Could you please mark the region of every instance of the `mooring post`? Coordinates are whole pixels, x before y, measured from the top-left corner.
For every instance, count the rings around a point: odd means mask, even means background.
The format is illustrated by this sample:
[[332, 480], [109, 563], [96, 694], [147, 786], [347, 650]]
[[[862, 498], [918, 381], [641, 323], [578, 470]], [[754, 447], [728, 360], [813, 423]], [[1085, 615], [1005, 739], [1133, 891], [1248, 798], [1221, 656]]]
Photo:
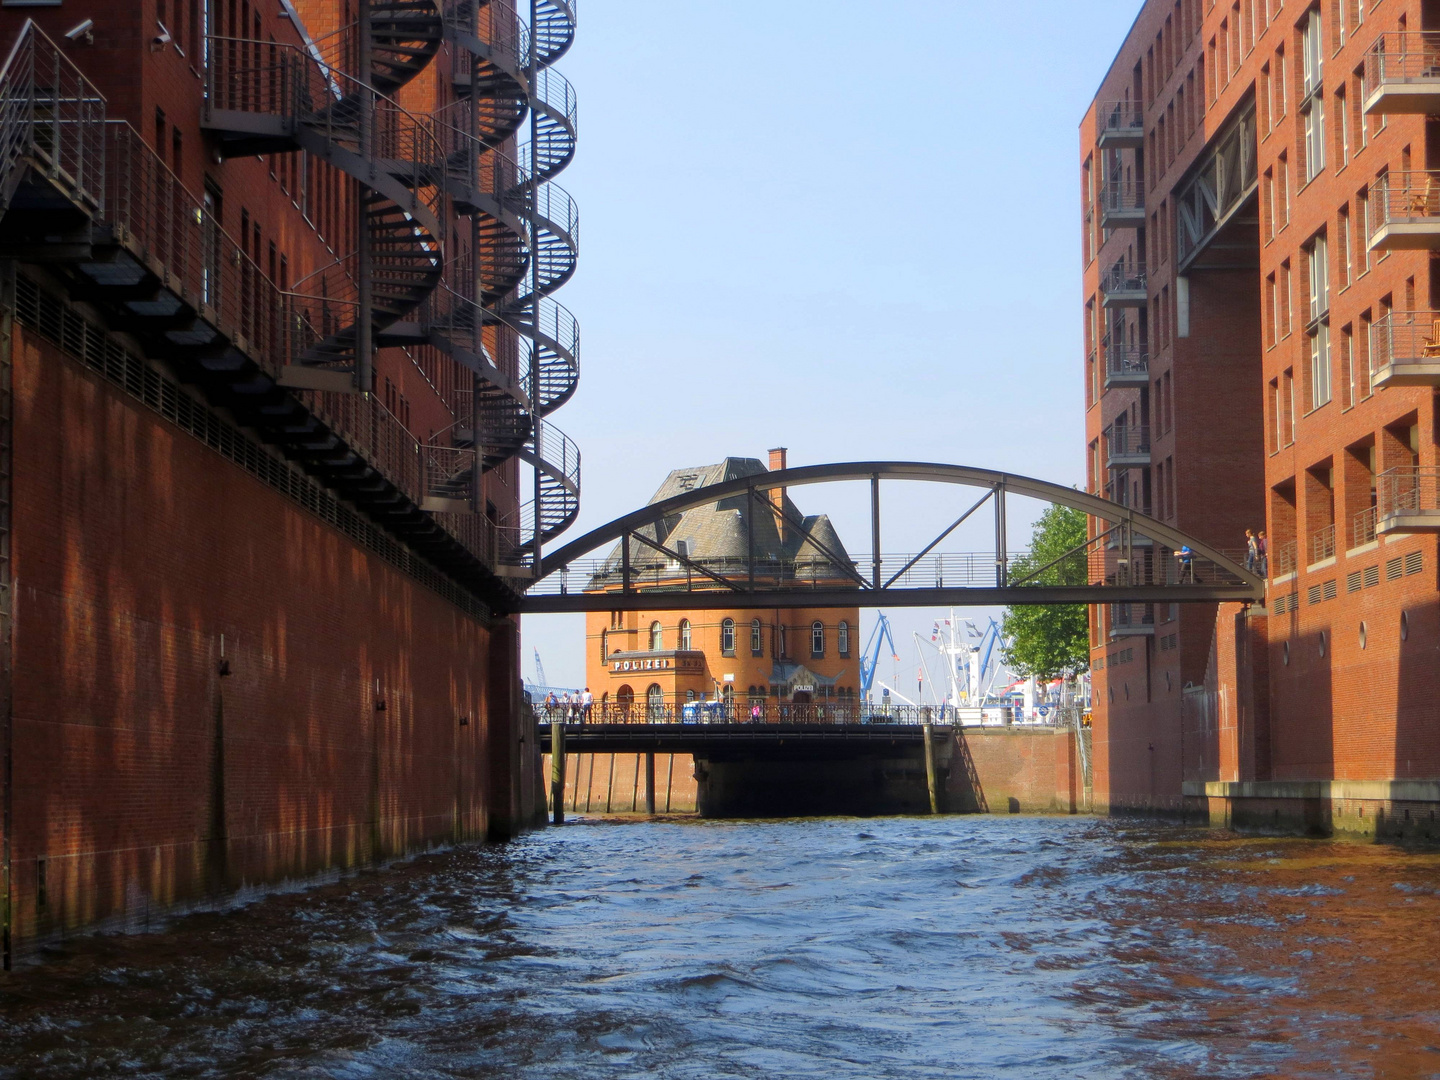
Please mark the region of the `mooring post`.
[[562, 825], [564, 821], [565, 755], [564, 738], [564, 726], [562, 721], [551, 721], [551, 787], [552, 819], [554, 825]]
[[645, 754], [645, 793], [647, 813], [652, 816], [656, 814], [655, 773], [655, 755], [652, 751]]
[[938, 814], [938, 805], [935, 764], [933, 742], [933, 726], [927, 723], [922, 726], [924, 746], [924, 751], [930, 810], [931, 815]]

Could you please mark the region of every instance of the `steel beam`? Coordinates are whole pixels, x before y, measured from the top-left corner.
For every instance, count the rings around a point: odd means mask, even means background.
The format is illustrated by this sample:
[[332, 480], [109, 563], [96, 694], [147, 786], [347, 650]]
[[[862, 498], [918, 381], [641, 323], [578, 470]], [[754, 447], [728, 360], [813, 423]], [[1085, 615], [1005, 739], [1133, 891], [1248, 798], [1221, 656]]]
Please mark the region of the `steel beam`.
[[1247, 585], [1171, 585], [1151, 584], [1147, 585], [958, 587], [880, 589], [795, 587], [762, 591], [659, 589], [625, 592], [612, 591], [523, 596], [516, 609], [520, 613], [550, 613], [619, 610], [756, 610], [780, 607], [835, 608], [941, 607], [1128, 603], [1257, 603], [1263, 599], [1263, 590]]

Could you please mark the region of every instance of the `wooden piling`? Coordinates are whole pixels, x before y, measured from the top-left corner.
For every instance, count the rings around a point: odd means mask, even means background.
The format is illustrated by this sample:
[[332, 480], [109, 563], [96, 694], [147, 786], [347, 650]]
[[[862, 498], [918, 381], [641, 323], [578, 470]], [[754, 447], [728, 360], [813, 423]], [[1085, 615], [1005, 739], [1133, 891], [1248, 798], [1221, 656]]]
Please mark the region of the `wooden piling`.
[[565, 756], [563, 723], [559, 721], [551, 721], [551, 800], [554, 825], [562, 825], [564, 821]]
[[928, 792], [931, 815], [938, 814], [938, 805], [935, 760], [933, 741], [933, 726], [927, 723], [922, 726]]
[[656, 814], [655, 769], [655, 756], [653, 752], [645, 753], [645, 792], [647, 813], [652, 816]]

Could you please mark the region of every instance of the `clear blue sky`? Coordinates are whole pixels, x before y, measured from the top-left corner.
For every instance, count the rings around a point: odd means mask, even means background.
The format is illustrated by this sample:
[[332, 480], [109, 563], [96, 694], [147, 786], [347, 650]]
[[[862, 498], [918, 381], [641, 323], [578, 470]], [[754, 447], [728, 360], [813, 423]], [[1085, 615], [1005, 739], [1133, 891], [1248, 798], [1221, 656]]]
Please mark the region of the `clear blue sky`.
[[[1078, 121], [1138, 9], [1138, 0], [1045, 2], [745, 0], [581, 0], [578, 42], [559, 65], [580, 95], [580, 144], [576, 161], [559, 180], [581, 204], [581, 257], [575, 280], [556, 295], [581, 320], [582, 346], [580, 390], [552, 420], [580, 444], [583, 457], [582, 513], [571, 537], [645, 503], [670, 469], [788, 446], [792, 465], [863, 459], [919, 459], [989, 467], [1071, 484], [1083, 483]], [[584, 678], [582, 616], [525, 618], [524, 672], [531, 679], [537, 645], [552, 683], [580, 685]], [[792, 493], [802, 511], [833, 513], [852, 552], [869, 549], [858, 503], [826, 488]], [[898, 495], [896, 504], [943, 525], [957, 515], [920, 492]], [[935, 612], [892, 612], [899, 631], [928, 630]], [[928, 535], [885, 541], [885, 550], [918, 550]], [[914, 669], [913, 649], [902, 645], [902, 669]]]

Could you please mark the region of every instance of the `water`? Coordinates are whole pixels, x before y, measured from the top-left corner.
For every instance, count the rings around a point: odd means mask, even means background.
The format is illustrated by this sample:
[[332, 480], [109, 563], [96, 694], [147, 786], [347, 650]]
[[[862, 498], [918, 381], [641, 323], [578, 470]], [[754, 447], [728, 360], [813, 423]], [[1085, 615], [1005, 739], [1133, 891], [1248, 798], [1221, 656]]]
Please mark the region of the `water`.
[[454, 850], [229, 912], [181, 918], [160, 934], [82, 938], [54, 951], [47, 964], [0, 979], [0, 1075], [7, 1078], [184, 1077], [446, 1078], [981, 1077], [1412, 1077], [1440, 1075], [1440, 856], [1371, 846], [1235, 837], [1078, 819], [960, 817], [721, 823], [576, 824], [501, 847]]

